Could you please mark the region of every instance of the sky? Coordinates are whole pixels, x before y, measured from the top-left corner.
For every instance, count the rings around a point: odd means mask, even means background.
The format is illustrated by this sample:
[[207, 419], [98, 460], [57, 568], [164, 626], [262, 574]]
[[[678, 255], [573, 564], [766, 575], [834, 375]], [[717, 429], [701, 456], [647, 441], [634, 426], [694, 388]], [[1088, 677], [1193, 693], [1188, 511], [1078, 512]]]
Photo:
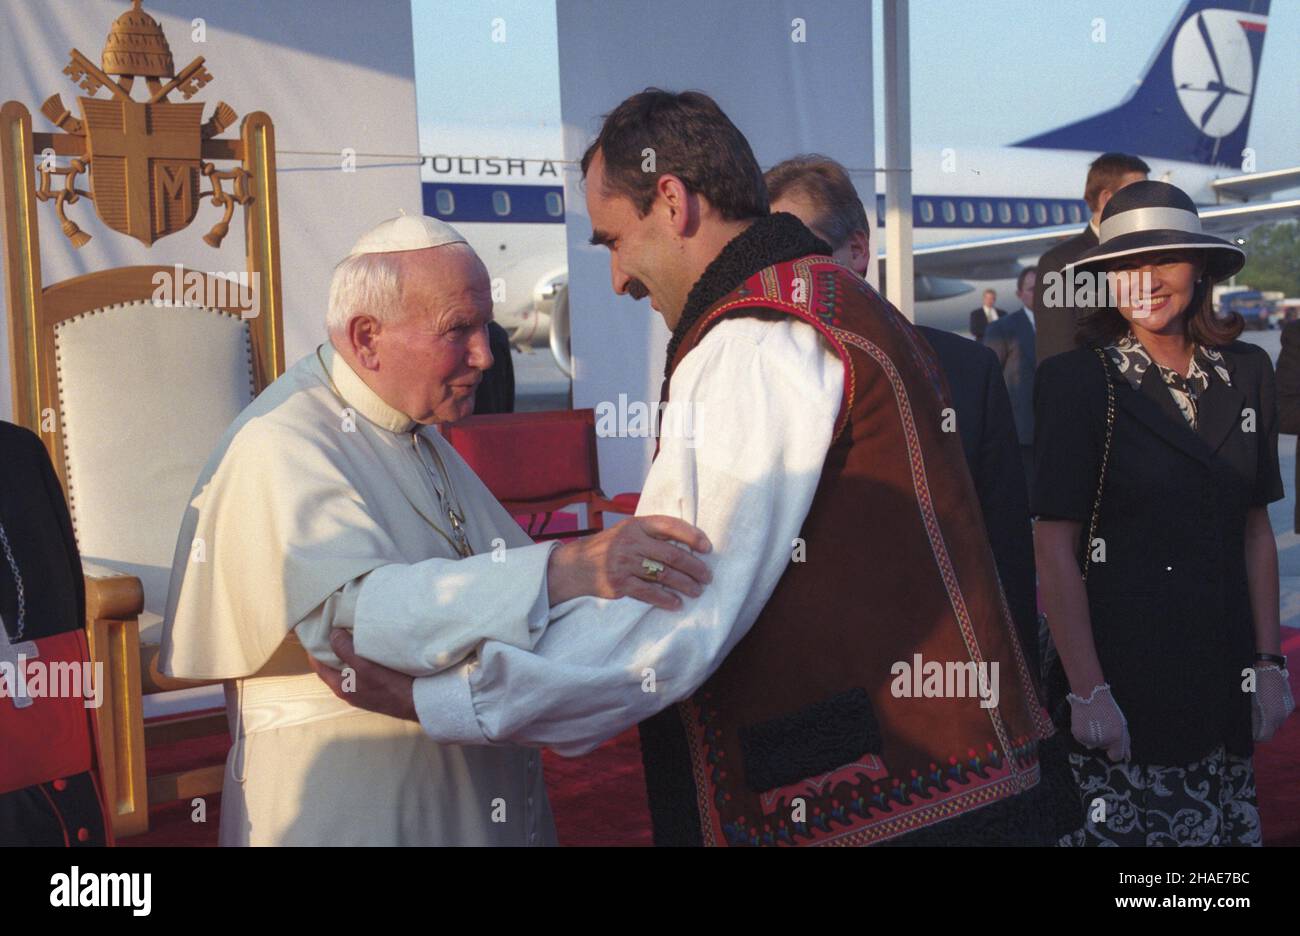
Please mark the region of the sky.
[[[913, 142], [919, 146], [1001, 146], [1116, 105], [1142, 73], [1183, 0], [915, 0], [910, 5]], [[559, 156], [560, 143], [559, 73], [556, 63], [555, 4], [550, 0], [412, 0], [417, 96], [423, 152], [467, 152], [497, 138], [523, 156]], [[1300, 0], [1272, 0], [1249, 142], [1257, 152], [1257, 169], [1283, 168], [1300, 159]], [[876, 138], [884, 139], [879, 0], [874, 6]], [[1105, 22], [1105, 43], [1092, 40], [1098, 18]], [[607, 0], [611, 3], [639, 3], [653, 11], [653, 0]]]
[[[1183, 0], [911, 0], [910, 11], [913, 143], [921, 146], [1004, 145], [1116, 105], [1140, 75]], [[505, 131], [524, 156], [559, 156], [560, 109], [555, 10], [553, 0], [413, 0], [417, 100], [423, 153], [469, 153], [482, 146], [486, 127]], [[1280, 168], [1300, 161], [1300, 0], [1272, 0], [1249, 142], [1257, 153], [1257, 169]], [[879, 1], [874, 6], [877, 138], [883, 131]], [[1094, 42], [1095, 20], [1104, 20], [1106, 42]], [[651, 12], [654, 0], [607, 0], [639, 3]]]

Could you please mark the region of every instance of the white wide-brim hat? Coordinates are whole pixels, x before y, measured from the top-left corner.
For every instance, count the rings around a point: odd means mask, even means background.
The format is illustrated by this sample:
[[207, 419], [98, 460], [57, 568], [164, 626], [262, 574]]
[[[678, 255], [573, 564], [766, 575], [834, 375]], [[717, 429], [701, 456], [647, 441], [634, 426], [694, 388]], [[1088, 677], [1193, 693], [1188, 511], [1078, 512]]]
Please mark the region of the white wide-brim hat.
[[1218, 237], [1204, 233], [1195, 204], [1180, 188], [1162, 181], [1139, 181], [1124, 187], [1111, 198], [1102, 214], [1099, 227], [1099, 244], [1065, 267], [1063, 272], [1069, 277], [1076, 270], [1105, 268], [1111, 261], [1137, 254], [1166, 250], [1194, 251], [1204, 255], [1206, 271], [1215, 282], [1236, 274], [1245, 263], [1245, 253], [1238, 246]]

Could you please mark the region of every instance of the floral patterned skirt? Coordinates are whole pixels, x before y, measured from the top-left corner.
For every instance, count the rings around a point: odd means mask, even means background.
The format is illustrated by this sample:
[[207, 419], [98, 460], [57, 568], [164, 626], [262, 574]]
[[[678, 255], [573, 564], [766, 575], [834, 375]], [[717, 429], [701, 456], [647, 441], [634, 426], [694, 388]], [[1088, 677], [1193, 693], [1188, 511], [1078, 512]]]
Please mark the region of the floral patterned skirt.
[[1191, 765], [1173, 767], [1111, 762], [1103, 753], [1083, 755], [1071, 752], [1069, 759], [1086, 815], [1085, 825], [1057, 842], [1063, 846], [1260, 846], [1262, 842], [1252, 759], [1228, 754], [1222, 747]]

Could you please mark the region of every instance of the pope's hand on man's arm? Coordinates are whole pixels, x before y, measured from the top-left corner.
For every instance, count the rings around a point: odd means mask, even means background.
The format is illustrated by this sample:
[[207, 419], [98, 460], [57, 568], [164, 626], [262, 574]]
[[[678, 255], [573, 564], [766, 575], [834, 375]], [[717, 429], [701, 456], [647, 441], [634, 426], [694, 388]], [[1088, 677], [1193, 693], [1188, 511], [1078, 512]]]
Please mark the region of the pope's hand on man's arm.
[[[680, 594], [698, 597], [712, 577], [708, 565], [688, 552], [671, 544], [676, 541], [705, 554], [712, 548], [708, 538], [699, 529], [681, 519], [660, 515], [638, 517], [595, 535], [564, 544], [551, 553], [547, 573], [549, 604], [553, 606], [584, 595], [606, 598], [632, 597], [669, 611], [681, 607]], [[644, 563], [648, 559], [663, 565], [656, 581], [649, 581]]]
[[[834, 556], [802, 556], [798, 537], [818, 484], [842, 398], [844, 374], [840, 361], [811, 326], [792, 320], [773, 322], [744, 318], [721, 322], [675, 370], [659, 452], [647, 478], [639, 510], [668, 513], [678, 509], [710, 538], [715, 548], [706, 558], [715, 579], [702, 596], [689, 598], [679, 610], [660, 609], [632, 599], [579, 599], [554, 608], [548, 625], [531, 650], [490, 639], [479, 645], [477, 659], [437, 675], [413, 680], [356, 662], [356, 681], [348, 692], [335, 682], [337, 694], [354, 705], [409, 718], [413, 708], [425, 732], [438, 742], [457, 744], [511, 743], [553, 747], [565, 754], [579, 754], [695, 691], [748, 631], [790, 561], [836, 561]], [[672, 431], [693, 420], [694, 433]]]

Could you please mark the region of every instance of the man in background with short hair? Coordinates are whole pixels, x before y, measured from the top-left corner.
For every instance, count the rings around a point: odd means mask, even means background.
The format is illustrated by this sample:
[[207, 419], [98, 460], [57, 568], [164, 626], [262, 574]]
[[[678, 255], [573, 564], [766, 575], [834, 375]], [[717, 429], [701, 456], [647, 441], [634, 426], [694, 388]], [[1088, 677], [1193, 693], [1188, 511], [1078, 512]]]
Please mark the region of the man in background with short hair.
[[1006, 315], [1005, 311], [996, 306], [997, 291], [990, 289], [985, 289], [982, 296], [982, 306], [971, 311], [970, 316], [970, 330], [972, 335], [977, 342], [982, 342], [988, 326]]
[[1063, 268], [1099, 243], [1098, 233], [1101, 214], [1113, 195], [1130, 183], [1147, 179], [1150, 167], [1137, 156], [1113, 152], [1103, 154], [1090, 164], [1085, 185], [1084, 199], [1092, 213], [1088, 226], [1077, 235], [1045, 252], [1036, 264], [1037, 279], [1032, 306], [1036, 327], [1036, 359], [1039, 364], [1048, 357], [1076, 348], [1075, 334], [1079, 320], [1091, 309], [1065, 305], [1049, 308], [1045, 303], [1045, 291], [1062, 273]]
[[989, 326], [984, 343], [997, 357], [1011, 402], [1026, 481], [1032, 490], [1034, 417], [1033, 408], [1034, 382], [1037, 362], [1035, 348], [1036, 339], [1034, 314], [1031, 308], [1036, 284], [1036, 268], [1031, 266], [1022, 270], [1017, 279], [1016, 294], [1022, 308]]

